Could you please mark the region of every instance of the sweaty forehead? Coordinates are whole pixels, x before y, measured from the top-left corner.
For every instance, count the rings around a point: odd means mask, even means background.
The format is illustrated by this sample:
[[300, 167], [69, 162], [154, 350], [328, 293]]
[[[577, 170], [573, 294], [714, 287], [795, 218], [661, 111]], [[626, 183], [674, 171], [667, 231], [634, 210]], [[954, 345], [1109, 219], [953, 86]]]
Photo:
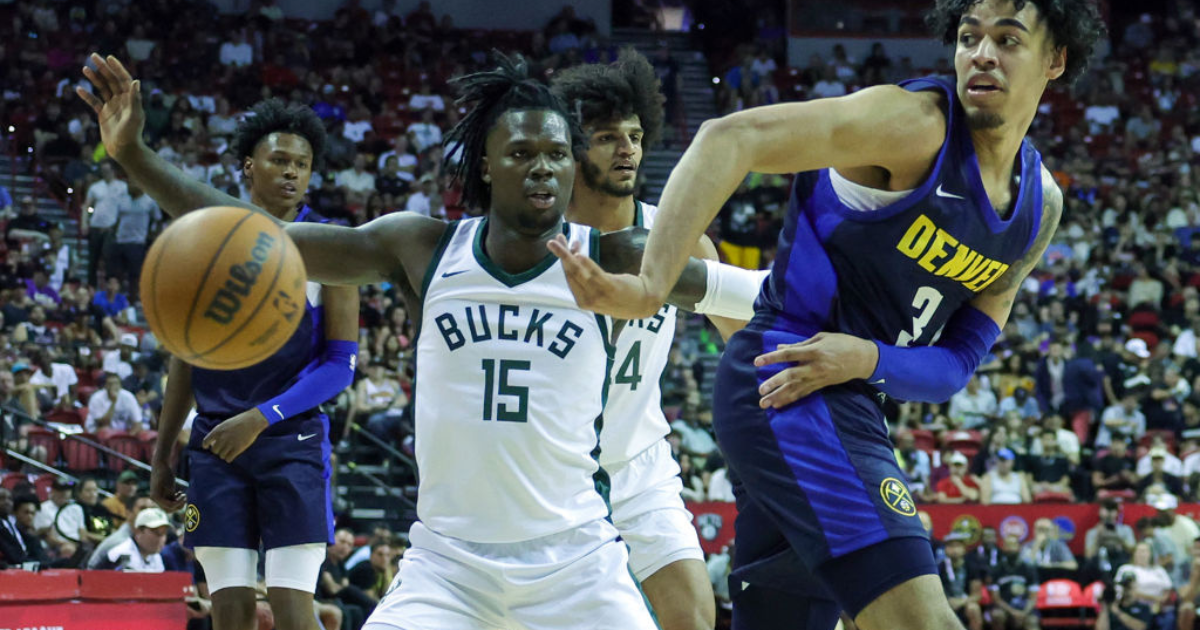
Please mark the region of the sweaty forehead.
[[510, 110], [501, 115], [494, 126], [489, 137], [504, 143], [525, 142], [558, 142], [570, 144], [570, 134], [566, 119], [556, 111], [548, 109], [531, 109], [529, 110]]

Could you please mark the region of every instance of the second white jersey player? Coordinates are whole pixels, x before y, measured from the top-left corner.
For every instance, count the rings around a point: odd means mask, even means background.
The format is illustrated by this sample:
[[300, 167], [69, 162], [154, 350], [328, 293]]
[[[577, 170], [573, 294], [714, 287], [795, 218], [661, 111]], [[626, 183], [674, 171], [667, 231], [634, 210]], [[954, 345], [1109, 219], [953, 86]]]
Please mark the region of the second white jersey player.
[[[626, 323], [618, 338], [600, 442], [601, 447], [600, 462], [611, 478], [610, 498], [613, 522], [630, 548], [630, 568], [641, 581], [673, 562], [688, 559], [705, 560], [692, 519], [681, 498], [682, 484], [679, 467], [665, 438], [671, 430], [662, 409], [660, 382], [675, 335], [677, 308], [665, 304], [653, 317]], [[657, 207], [638, 201], [636, 205], [635, 226], [652, 228]]]

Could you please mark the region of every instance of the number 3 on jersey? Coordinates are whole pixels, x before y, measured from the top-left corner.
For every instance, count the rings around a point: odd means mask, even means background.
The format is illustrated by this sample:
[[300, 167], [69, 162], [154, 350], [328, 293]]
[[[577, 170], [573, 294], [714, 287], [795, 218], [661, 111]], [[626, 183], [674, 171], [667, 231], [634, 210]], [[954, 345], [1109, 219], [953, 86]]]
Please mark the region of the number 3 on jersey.
[[[509, 379], [512, 371], [530, 371], [531, 361], [500, 360], [497, 371], [497, 361], [493, 359], [483, 359], [482, 364], [485, 380], [484, 388], [483, 421], [497, 420], [508, 422], [528, 422], [528, 401], [529, 387], [511, 385]], [[495, 399], [501, 396], [516, 397], [516, 409], [511, 408], [507, 403], [496, 403]]]
[[920, 338], [936, 312], [943, 298], [942, 294], [935, 288], [928, 286], [922, 286], [917, 291], [913, 301], [912, 306], [916, 311], [913, 322], [912, 331], [903, 331], [899, 334], [896, 345], [900, 347], [907, 347], [915, 340]]

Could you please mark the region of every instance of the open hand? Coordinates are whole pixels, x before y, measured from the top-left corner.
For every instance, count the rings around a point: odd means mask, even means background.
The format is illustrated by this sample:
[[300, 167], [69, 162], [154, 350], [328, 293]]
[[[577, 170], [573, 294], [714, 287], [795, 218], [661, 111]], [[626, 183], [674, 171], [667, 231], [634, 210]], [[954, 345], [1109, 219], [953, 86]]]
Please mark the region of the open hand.
[[120, 61], [112, 55], [104, 58], [94, 52], [89, 58], [97, 70], [85, 67], [83, 73], [96, 89], [98, 95], [90, 93], [81, 87], [76, 87], [76, 94], [89, 105], [97, 115], [103, 143], [108, 154], [119, 162], [126, 153], [137, 146], [142, 140], [145, 117], [141, 101], [140, 81], [134, 80]]
[[225, 461], [230, 462], [237, 457], [251, 445], [262, 431], [268, 427], [269, 423], [265, 416], [255, 407], [220, 423], [205, 437], [201, 446]]
[[561, 260], [570, 287], [578, 305], [582, 309], [626, 320], [635, 320], [653, 316], [662, 306], [662, 300], [656, 300], [646, 286], [641, 276], [629, 274], [615, 274], [607, 272], [588, 256], [580, 253], [581, 243], [569, 244], [565, 237], [558, 235], [546, 245]]
[[856, 379], [868, 378], [874, 371], [878, 360], [878, 350], [873, 342], [857, 337], [840, 333], [822, 332], [800, 343], [779, 345], [776, 350], [759, 356], [755, 360], [755, 367], [761, 367], [781, 363], [794, 364], [766, 380], [759, 388], [761, 408], [782, 408], [823, 388], [844, 383]]

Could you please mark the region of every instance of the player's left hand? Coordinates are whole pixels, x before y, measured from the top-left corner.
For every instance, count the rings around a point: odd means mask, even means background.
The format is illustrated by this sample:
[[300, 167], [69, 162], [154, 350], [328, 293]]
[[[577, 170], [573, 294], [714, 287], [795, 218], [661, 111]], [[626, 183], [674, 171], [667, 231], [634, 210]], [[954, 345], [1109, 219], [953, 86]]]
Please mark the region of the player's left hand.
[[547, 244], [549, 250], [560, 259], [569, 285], [578, 305], [581, 309], [625, 320], [635, 320], [653, 316], [662, 306], [663, 300], [656, 300], [650, 293], [641, 275], [608, 273], [588, 256], [581, 252], [581, 243], [568, 243], [565, 237], [558, 235]]
[[878, 349], [872, 341], [841, 333], [822, 332], [800, 343], [779, 345], [775, 351], [758, 356], [755, 360], [756, 368], [781, 363], [794, 364], [766, 380], [759, 388], [761, 408], [781, 408], [824, 388], [857, 379], [866, 379], [874, 372], [878, 359]]
[[204, 439], [202, 446], [225, 461], [230, 462], [237, 457], [251, 445], [262, 431], [268, 427], [269, 423], [265, 416], [256, 408], [252, 408], [244, 412], [226, 420], [217, 425]]

